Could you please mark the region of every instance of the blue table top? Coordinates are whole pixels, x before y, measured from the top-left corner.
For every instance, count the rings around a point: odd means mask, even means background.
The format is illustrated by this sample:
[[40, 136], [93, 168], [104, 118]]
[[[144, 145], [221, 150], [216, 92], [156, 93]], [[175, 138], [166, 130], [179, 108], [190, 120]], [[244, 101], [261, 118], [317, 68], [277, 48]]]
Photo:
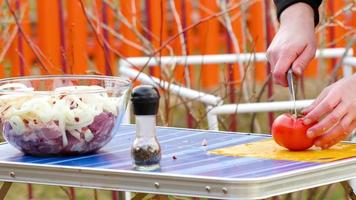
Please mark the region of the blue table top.
[[[195, 176], [244, 179], [254, 178], [258, 178], [276, 175], [295, 170], [304, 169], [322, 164], [320, 163], [300, 162], [241, 157], [232, 157], [208, 154], [209, 150], [266, 139], [267, 135], [255, 135], [238, 133], [218, 132], [199, 130], [159, 127], [157, 130], [157, 136], [162, 148], [161, 170], [156, 173]], [[54, 157], [43, 158], [24, 155], [16, 149], [5, 143], [0, 146], [0, 162], [12, 162], [18, 164], [42, 164], [54, 166], [79, 167], [102, 170], [102, 169], [134, 171], [132, 168], [132, 162], [130, 154], [131, 145], [135, 136], [135, 126], [131, 125], [122, 125], [119, 131], [109, 143], [95, 154], [80, 156]], [[203, 140], [207, 142], [206, 146], [202, 145]]]

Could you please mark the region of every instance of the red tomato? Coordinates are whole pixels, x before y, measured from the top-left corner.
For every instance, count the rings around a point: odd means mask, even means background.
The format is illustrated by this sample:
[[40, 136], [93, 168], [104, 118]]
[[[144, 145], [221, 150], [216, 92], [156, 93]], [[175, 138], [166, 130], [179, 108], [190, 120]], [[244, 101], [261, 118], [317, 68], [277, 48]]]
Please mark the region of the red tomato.
[[292, 114], [286, 113], [277, 117], [274, 121], [272, 125], [272, 134], [273, 138], [277, 144], [288, 149], [292, 151], [300, 151], [305, 150], [313, 146], [314, 142], [314, 139], [308, 138], [306, 134], [307, 129], [313, 125], [313, 124], [307, 126], [303, 124], [303, 118], [295, 118]]

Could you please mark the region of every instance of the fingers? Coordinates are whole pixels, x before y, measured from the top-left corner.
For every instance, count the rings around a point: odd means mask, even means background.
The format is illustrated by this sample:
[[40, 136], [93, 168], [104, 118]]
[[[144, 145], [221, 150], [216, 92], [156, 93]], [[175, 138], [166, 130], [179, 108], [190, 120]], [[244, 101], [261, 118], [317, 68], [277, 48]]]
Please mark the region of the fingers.
[[339, 95], [335, 94], [331, 94], [329, 93], [326, 97], [322, 99], [320, 103], [316, 105], [314, 109], [312, 109], [309, 113], [308, 112], [304, 118], [303, 123], [306, 125], [308, 125], [321, 119], [321, 117], [330, 112], [339, 104], [340, 100], [340, 99]]
[[301, 76], [304, 69], [315, 55], [316, 49], [313, 45], [306, 45], [304, 48], [298, 47], [298, 49], [294, 48], [280, 48], [272, 47], [268, 49], [267, 56], [268, 60], [272, 67], [273, 71], [272, 70], [274, 82], [283, 86], [288, 86], [286, 78], [286, 74], [289, 68], [292, 66], [293, 71], [297, 76]]
[[274, 82], [283, 86], [287, 87], [288, 85], [287, 79], [286, 78], [286, 74], [291, 65], [296, 58], [297, 56], [297, 54], [290, 53], [284, 52], [286, 53], [281, 53], [276, 63], [272, 73], [273, 73], [273, 78]]
[[277, 60], [277, 53], [272, 49], [274, 49], [272, 43], [271, 45], [267, 50], [266, 56], [269, 63], [270, 63], [272, 72], [273, 72], [273, 70], [276, 64]]
[[313, 102], [311, 105], [301, 111], [301, 112], [305, 115], [315, 108], [328, 94], [330, 89], [328, 88], [330, 87], [328, 87], [324, 89]]
[[319, 122], [310, 128], [308, 129], [307, 133], [308, 137], [312, 138], [317, 137], [321, 135], [327, 130], [334, 126], [334, 125], [342, 120], [344, 124], [345, 125], [341, 125], [342, 128], [345, 128], [349, 126], [350, 121], [350, 117], [346, 118], [348, 119], [343, 119], [344, 117], [347, 113], [347, 108], [343, 103], [339, 103], [333, 111], [327, 115]]
[[335, 125], [335, 126], [323, 134], [322, 136], [318, 137], [316, 141], [315, 142], [315, 146], [321, 147], [323, 149], [327, 149], [346, 138], [352, 131], [356, 126], [356, 121], [354, 121], [346, 130], [339, 124]]
[[316, 47], [315, 47], [312, 45], [307, 45], [305, 49], [304, 50], [295, 60], [292, 65], [293, 72], [298, 76], [301, 76], [303, 72], [303, 71], [307, 66], [311, 60], [312, 60], [315, 55], [316, 51]]
[[352, 114], [348, 113], [348, 114], [344, 116], [342, 120], [340, 122], [340, 126], [345, 130], [351, 129], [349, 128], [351, 127], [353, 129], [351, 125], [352, 121], [353, 123], [354, 118]]

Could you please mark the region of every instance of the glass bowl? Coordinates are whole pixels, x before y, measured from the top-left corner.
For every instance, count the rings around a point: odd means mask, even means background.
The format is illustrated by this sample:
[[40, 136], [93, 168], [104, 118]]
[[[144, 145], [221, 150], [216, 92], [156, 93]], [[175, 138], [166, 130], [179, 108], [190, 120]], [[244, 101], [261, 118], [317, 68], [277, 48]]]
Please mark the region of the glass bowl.
[[50, 76], [34, 76], [10, 78], [0, 80], [0, 123], [3, 133], [4, 138], [12, 145], [26, 154], [39, 156], [56, 155], [67, 155], [84, 154], [94, 152], [101, 148], [112, 139], [113, 135], [117, 132], [127, 106], [131, 85], [130, 80], [118, 77], [89, 75], [52, 75]]

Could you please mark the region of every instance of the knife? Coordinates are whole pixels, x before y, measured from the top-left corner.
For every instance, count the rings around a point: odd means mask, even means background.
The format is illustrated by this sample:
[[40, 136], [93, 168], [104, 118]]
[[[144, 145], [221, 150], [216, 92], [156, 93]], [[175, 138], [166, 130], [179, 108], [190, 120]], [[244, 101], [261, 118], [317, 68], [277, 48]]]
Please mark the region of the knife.
[[292, 108], [291, 111], [292, 112], [294, 111], [294, 114], [297, 119], [296, 99], [296, 94], [297, 90], [296, 85], [297, 87], [296, 80], [296, 79], [293, 73], [292, 68], [290, 68], [287, 73], [287, 77], [288, 85], [291, 101], [295, 102], [294, 103], [294, 110]]

